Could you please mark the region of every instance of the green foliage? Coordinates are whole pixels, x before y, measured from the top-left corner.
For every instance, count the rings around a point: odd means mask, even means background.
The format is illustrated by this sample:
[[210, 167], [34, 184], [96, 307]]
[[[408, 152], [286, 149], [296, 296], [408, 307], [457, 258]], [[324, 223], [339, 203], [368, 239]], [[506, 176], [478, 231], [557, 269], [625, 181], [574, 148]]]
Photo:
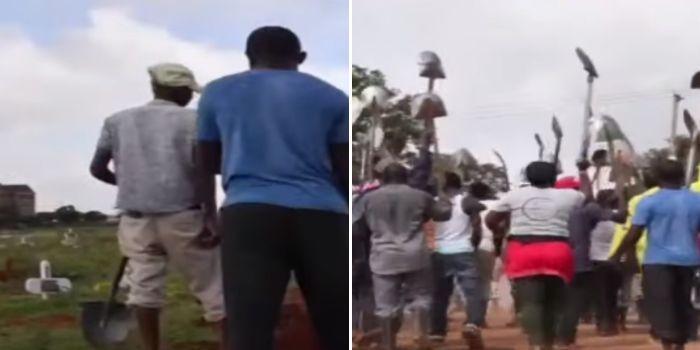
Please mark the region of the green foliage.
[[63, 206], [58, 208], [55, 212], [56, 219], [60, 222], [64, 224], [71, 224], [80, 221], [82, 214], [78, 211], [72, 205]]
[[105, 222], [107, 219], [107, 215], [98, 211], [87, 211], [83, 216], [83, 220], [86, 222], [92, 223], [96, 223]]
[[465, 185], [468, 185], [476, 181], [482, 182], [489, 186], [495, 191], [506, 191], [507, 187], [507, 175], [501, 166], [488, 163], [481, 164], [476, 161], [459, 164], [455, 164], [454, 157], [444, 154], [434, 158], [434, 173], [441, 185], [445, 172], [454, 172], [460, 175]]
[[[422, 123], [411, 116], [410, 106], [412, 98], [410, 94], [397, 101], [386, 110], [381, 120], [381, 127], [385, 134], [383, 148], [401, 149], [407, 144], [417, 144], [424, 128]], [[506, 190], [506, 175], [501, 167], [491, 164], [479, 164], [475, 162], [459, 165], [457, 170], [450, 156], [446, 155], [437, 155], [434, 160], [434, 171], [439, 180], [446, 170], [455, 171], [461, 175], [466, 183], [477, 181], [482, 181], [498, 190]], [[366, 87], [374, 85], [384, 87], [395, 95], [400, 95], [400, 90], [388, 86], [384, 74], [380, 71], [353, 65], [352, 84], [353, 96], [359, 96]], [[359, 177], [359, 170], [361, 166], [362, 149], [359, 142], [370, 127], [370, 116], [363, 112], [353, 125], [353, 181], [357, 184]]]
[[[644, 167], [653, 167], [659, 160], [668, 158], [674, 154], [669, 147], [664, 147], [662, 148], [653, 148], [648, 150], [641, 155]], [[690, 138], [686, 136], [679, 136], [674, 140], [674, 144], [677, 151], [677, 159], [681, 162], [685, 164], [688, 158], [690, 147]], [[700, 154], [695, 157], [700, 159]], [[700, 147], [699, 143], [696, 147]]]
[[355, 65], [352, 65], [352, 96], [360, 96], [361, 92], [367, 87], [372, 85], [386, 87], [386, 82], [385, 77], [383, 73], [377, 70], [373, 70]]
[[[411, 117], [410, 109], [411, 97], [405, 96], [390, 106], [382, 116], [380, 125], [385, 134], [383, 147], [395, 147], [402, 148], [401, 144], [410, 143], [416, 143], [419, 138], [423, 128], [421, 123]], [[369, 86], [379, 86], [391, 91], [393, 95], [400, 95], [400, 91], [387, 86], [384, 74], [380, 71], [353, 65], [352, 72], [352, 95], [359, 97], [364, 89]], [[369, 131], [371, 120], [369, 113], [363, 112], [352, 127], [353, 152], [352, 156], [353, 166], [353, 183], [358, 181], [361, 164], [363, 136]]]

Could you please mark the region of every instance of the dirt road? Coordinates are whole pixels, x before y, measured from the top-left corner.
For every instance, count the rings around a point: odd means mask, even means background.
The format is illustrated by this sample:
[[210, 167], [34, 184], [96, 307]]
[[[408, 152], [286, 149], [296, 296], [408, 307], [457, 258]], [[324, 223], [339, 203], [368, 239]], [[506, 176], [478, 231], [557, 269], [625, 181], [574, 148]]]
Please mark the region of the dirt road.
[[[661, 349], [660, 345], [651, 341], [648, 335], [648, 326], [631, 324], [627, 332], [613, 337], [600, 337], [596, 335], [591, 325], [581, 325], [579, 329], [578, 346], [576, 350], [582, 349], [601, 350], [605, 349], [624, 350], [654, 350]], [[507, 314], [499, 309], [491, 309], [488, 318], [489, 328], [483, 331], [484, 340], [487, 350], [528, 350], [527, 341], [520, 329], [506, 326], [509, 318]], [[433, 350], [462, 350], [468, 348], [462, 340], [459, 331], [464, 316], [463, 312], [455, 312], [450, 315], [450, 330], [447, 341], [443, 345], [434, 347]], [[412, 333], [407, 324], [399, 335], [399, 342], [402, 346], [402, 350], [412, 350]], [[700, 343], [691, 343], [685, 348], [689, 350], [700, 350]]]

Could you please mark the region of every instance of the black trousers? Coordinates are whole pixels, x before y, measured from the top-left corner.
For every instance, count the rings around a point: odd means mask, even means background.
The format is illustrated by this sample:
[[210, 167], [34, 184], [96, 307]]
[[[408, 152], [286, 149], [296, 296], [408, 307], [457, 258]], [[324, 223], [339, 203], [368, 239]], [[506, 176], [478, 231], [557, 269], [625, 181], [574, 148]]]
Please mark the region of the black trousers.
[[652, 333], [665, 343], [685, 344], [690, 336], [690, 325], [695, 325], [695, 312], [690, 299], [695, 267], [667, 265], [643, 265], [643, 276], [642, 285], [644, 296], [646, 312], [650, 322]]
[[560, 325], [566, 300], [566, 283], [559, 277], [543, 275], [520, 278], [515, 279], [514, 283], [516, 287], [516, 299], [518, 303], [521, 325], [529, 339], [530, 345], [537, 346], [550, 346], [555, 342], [557, 335], [557, 330]]
[[352, 267], [352, 327], [353, 331], [366, 332], [378, 328], [378, 321], [375, 316], [375, 308], [374, 295], [371, 277], [371, 271], [368, 264], [364, 263], [354, 263]]
[[580, 319], [586, 311], [591, 302], [592, 296], [592, 285], [594, 276], [592, 271], [576, 272], [571, 283], [567, 288], [566, 293], [566, 300], [562, 317], [557, 332], [557, 340], [563, 344], [574, 344], [576, 339], [577, 329]]
[[594, 302], [597, 328], [602, 331], [613, 331], [616, 329], [618, 317], [618, 294], [622, 286], [623, 278], [621, 268], [615, 264], [607, 262], [600, 262], [596, 261], [594, 264], [594, 279], [593, 283], [594, 289]]
[[241, 350], [274, 350], [274, 331], [278, 322], [281, 306], [292, 272], [302, 292], [322, 346], [330, 350], [346, 348], [350, 340], [348, 329], [349, 307], [349, 280], [347, 271], [349, 266], [349, 241], [348, 216], [326, 211], [295, 209], [263, 204], [236, 204], [224, 208], [220, 217], [223, 232], [222, 255], [225, 301], [228, 320], [228, 328], [231, 339], [230, 349]]

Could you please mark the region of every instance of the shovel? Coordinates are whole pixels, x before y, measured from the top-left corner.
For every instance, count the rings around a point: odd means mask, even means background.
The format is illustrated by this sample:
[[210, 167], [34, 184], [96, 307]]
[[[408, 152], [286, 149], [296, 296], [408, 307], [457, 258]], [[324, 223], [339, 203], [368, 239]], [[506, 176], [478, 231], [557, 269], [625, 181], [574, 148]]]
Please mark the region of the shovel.
[[504, 175], [506, 182], [506, 192], [510, 192], [510, 182], [508, 176], [508, 170], [504, 159], [500, 153], [494, 149], [493, 151], [495, 155], [498, 159], [501, 164]]
[[554, 156], [553, 162], [555, 166], [559, 167], [559, 158], [561, 149], [561, 145], [563, 136], [563, 132], [559, 122], [556, 116], [553, 116], [552, 121], [552, 128], [556, 141], [555, 151]]
[[690, 135], [690, 147], [688, 156], [687, 160], [685, 181], [688, 186], [693, 182], [693, 175], [695, 164], [695, 160], [697, 151], [697, 147], [698, 129], [694, 119], [688, 111], [689, 110], [685, 110], [683, 115], [686, 126]]
[[122, 257], [119, 267], [112, 284], [108, 302], [100, 301], [91, 301], [81, 303], [82, 312], [81, 315], [81, 325], [85, 339], [94, 347], [99, 349], [106, 348], [110, 348], [125, 342], [132, 324], [131, 313], [125, 304], [116, 302], [115, 298], [119, 288], [119, 283], [122, 277], [129, 258]]
[[536, 132], [534, 136], [536, 141], [536, 142], [538, 145], [538, 160], [542, 160], [544, 155], [544, 144], [542, 140], [540, 135], [537, 133]]

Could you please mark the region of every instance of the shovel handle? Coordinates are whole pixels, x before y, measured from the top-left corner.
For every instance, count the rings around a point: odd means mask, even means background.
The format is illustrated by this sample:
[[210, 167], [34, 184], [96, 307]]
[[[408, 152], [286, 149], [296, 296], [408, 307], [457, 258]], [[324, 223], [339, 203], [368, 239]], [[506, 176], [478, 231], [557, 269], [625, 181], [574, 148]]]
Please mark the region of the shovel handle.
[[104, 309], [100, 324], [103, 329], [106, 325], [106, 322], [111, 308], [115, 301], [115, 298], [119, 288], [119, 283], [122, 278], [127, 264], [129, 259], [128, 257], [122, 257], [116, 274], [112, 284], [109, 297]]

